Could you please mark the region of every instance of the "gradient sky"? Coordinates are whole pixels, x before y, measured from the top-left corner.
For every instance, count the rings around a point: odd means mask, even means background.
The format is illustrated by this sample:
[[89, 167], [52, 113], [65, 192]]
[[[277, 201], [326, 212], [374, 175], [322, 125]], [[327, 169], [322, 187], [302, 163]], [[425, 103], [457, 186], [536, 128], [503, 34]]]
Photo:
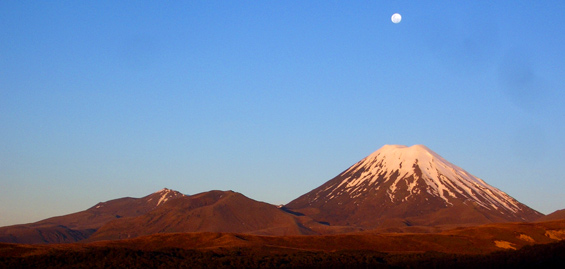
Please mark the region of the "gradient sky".
[[[277, 204], [287, 203], [327, 181], [385, 144], [425, 145], [443, 157], [544, 214], [565, 207], [565, 179], [560, 171], [565, 160], [565, 1], [392, 1], [57, 1], [0, 1], [0, 226], [28, 222], [87, 209], [99, 202], [126, 196], [141, 197], [165, 187], [191, 194], [212, 190], [234, 190], [256, 200]], [[389, 18], [395, 11], [403, 15], [401, 23], [393, 24]]]

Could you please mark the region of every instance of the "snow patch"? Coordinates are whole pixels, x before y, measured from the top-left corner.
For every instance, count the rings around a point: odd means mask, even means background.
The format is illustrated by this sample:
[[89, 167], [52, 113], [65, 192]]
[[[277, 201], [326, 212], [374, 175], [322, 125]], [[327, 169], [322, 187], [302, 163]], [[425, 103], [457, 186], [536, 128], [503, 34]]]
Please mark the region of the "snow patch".
[[[156, 206], [158, 206], [168, 201], [169, 199], [181, 196], [185, 196], [185, 195], [179, 192], [165, 188], [163, 189], [158, 191], [153, 194], [157, 194], [160, 196], [158, 201], [157, 202]], [[153, 200], [152, 199], [152, 198], [148, 200], [149, 201]]]

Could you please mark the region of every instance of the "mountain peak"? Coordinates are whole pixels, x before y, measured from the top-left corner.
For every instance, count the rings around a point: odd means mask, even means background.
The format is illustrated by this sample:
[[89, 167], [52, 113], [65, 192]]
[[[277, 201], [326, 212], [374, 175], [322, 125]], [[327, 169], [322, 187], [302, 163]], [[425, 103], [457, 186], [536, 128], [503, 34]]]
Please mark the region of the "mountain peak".
[[164, 188], [160, 190], [153, 193], [164, 193], [173, 192], [177, 192], [177, 191], [166, 188]]
[[[395, 216], [406, 217], [413, 213], [407, 213], [406, 209], [411, 207], [416, 215], [434, 211], [441, 208], [454, 208], [468, 205], [468, 208], [478, 208], [487, 215], [493, 214], [500, 218], [513, 221], [518, 220], [527, 220], [522, 217], [531, 213], [535, 215], [540, 213], [534, 212], [503, 192], [446, 160], [439, 155], [423, 145], [414, 145], [409, 147], [402, 145], [385, 145], [318, 188], [289, 203], [289, 208], [321, 207], [328, 207], [328, 215], [331, 211], [348, 210], [354, 212], [363, 212], [358, 209], [362, 207], [373, 208], [367, 214], [380, 214], [384, 217], [388, 211], [394, 211]], [[343, 212], [345, 216], [351, 213]], [[364, 218], [359, 215], [355, 218]], [[335, 204], [336, 208], [330, 208]], [[362, 213], [352, 213], [358, 215]]]
[[438, 159], [443, 160], [440, 156], [431, 150], [427, 147], [423, 145], [414, 145], [409, 147], [402, 145], [385, 145], [367, 157], [366, 159], [371, 159], [380, 156], [386, 156], [389, 160], [396, 159], [398, 163], [417, 159], [423, 161], [427, 159], [434, 158]]
[[153, 194], [148, 196], [149, 197], [148, 202], [153, 200], [157, 201], [155, 206], [158, 206], [168, 201], [168, 200], [184, 196], [187, 196], [177, 191], [166, 188], [164, 188], [154, 193]]
[[400, 150], [419, 151], [431, 151], [428, 147], [422, 144], [417, 144], [410, 146], [394, 144], [387, 144], [382, 147], [378, 150]]
[[348, 180], [347, 186], [363, 185], [368, 179], [372, 185], [381, 175], [385, 182], [389, 180], [396, 174], [393, 184], [389, 187], [388, 196], [393, 202], [399, 185], [407, 185], [408, 197], [418, 193], [412, 192], [421, 178], [426, 186], [425, 191], [444, 200], [447, 204], [451, 204], [450, 198], [460, 196], [477, 201], [482, 206], [486, 208], [495, 209], [499, 206], [503, 206], [514, 212], [518, 203], [507, 197], [501, 199], [487, 194], [488, 203], [481, 201], [476, 196], [486, 190], [491, 194], [504, 196], [501, 191], [489, 185], [482, 180], [468, 173], [461, 168], [449, 162], [433, 151], [423, 145], [414, 145], [409, 147], [401, 145], [386, 145], [381, 148], [351, 167], [341, 174], [361, 175], [352, 181]]
[[433, 157], [443, 159], [436, 153], [424, 145], [418, 144], [413, 146], [397, 145], [386, 145], [382, 147], [367, 157], [381, 155], [385, 155], [396, 158], [401, 159], [410, 159], [429, 158]]

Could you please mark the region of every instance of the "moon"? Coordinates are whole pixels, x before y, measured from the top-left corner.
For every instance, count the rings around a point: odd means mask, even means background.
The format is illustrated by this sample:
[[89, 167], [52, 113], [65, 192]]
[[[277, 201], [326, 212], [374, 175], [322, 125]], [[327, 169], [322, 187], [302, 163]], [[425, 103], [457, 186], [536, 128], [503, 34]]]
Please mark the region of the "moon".
[[398, 13], [394, 13], [391, 17], [391, 21], [396, 24], [400, 23], [402, 18], [400, 14]]

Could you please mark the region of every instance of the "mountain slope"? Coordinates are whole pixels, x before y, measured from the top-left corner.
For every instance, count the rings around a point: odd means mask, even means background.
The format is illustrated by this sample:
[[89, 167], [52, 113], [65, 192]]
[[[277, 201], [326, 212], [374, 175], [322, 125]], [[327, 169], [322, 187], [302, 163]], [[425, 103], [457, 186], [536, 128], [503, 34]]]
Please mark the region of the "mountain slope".
[[532, 221], [543, 215], [520, 203], [508, 195], [449, 162], [423, 145], [417, 145], [409, 147], [397, 145], [386, 145], [319, 187], [290, 202], [286, 207], [310, 216], [319, 221], [326, 221], [332, 224], [345, 225], [353, 225], [368, 228], [395, 226], [460, 224], [478, 224], [494, 222], [521, 221]]
[[247, 233], [269, 235], [290, 235], [315, 234], [317, 230], [323, 229], [325, 225], [314, 222], [308, 217], [293, 215], [272, 205], [250, 199], [239, 193], [231, 191], [211, 191], [173, 200], [165, 205], [146, 214], [137, 217], [127, 218], [112, 221], [102, 227], [88, 239], [88, 241], [121, 239], [160, 233], [193, 232], [220, 232]]
[[537, 221], [541, 222], [546, 221], [560, 220], [564, 220], [565, 218], [565, 209], [561, 209], [540, 218], [535, 221]]
[[127, 197], [99, 203], [92, 207], [84, 211], [62, 216], [54, 217], [33, 223], [0, 227], [0, 242], [37, 244], [46, 243], [66, 243], [79, 241], [89, 237], [99, 228], [105, 224], [113, 220], [125, 217], [135, 217], [146, 213], [175, 199], [186, 196], [178, 192], [166, 188], [142, 198], [133, 198]]

